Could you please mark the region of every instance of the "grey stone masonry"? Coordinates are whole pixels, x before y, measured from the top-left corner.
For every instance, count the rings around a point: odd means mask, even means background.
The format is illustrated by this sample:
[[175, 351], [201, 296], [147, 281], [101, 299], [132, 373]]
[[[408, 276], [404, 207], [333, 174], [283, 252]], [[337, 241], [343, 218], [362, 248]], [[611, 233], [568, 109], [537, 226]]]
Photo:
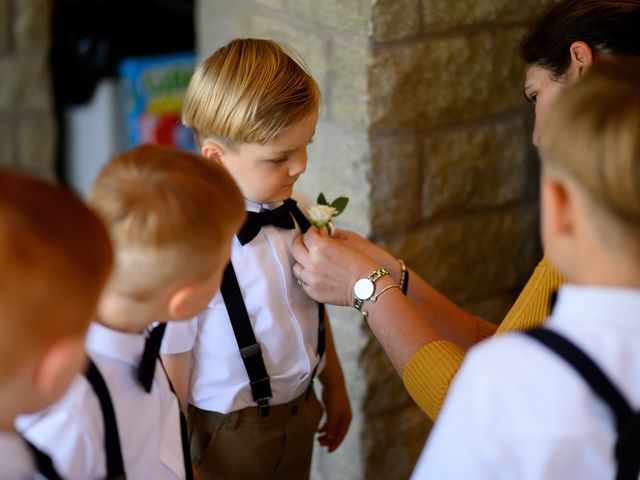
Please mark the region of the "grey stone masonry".
[[[303, 59], [322, 90], [323, 100], [314, 142], [310, 145], [308, 167], [296, 188], [313, 199], [322, 191], [330, 199], [343, 195], [351, 198], [346, 210], [338, 219], [338, 226], [354, 229], [390, 250], [435, 287], [472, 312], [494, 321], [501, 320], [541, 256], [537, 230], [537, 161], [530, 145], [530, 112], [521, 95], [525, 66], [519, 58], [518, 43], [530, 19], [553, 0], [240, 0], [234, 1], [198, 0], [196, 17], [199, 55], [204, 58], [232, 38], [249, 36], [275, 39], [292, 47]], [[358, 315], [348, 308], [331, 308], [332, 323], [354, 413], [351, 429], [342, 446], [334, 454], [315, 448], [312, 479], [407, 479], [427, 437], [431, 424], [408, 396], [399, 376]]]
[[55, 146], [55, 121], [53, 115], [53, 105], [50, 68], [48, 57], [51, 40], [51, 0], [0, 0], [0, 130], [0, 166], [16, 168], [52, 178]]

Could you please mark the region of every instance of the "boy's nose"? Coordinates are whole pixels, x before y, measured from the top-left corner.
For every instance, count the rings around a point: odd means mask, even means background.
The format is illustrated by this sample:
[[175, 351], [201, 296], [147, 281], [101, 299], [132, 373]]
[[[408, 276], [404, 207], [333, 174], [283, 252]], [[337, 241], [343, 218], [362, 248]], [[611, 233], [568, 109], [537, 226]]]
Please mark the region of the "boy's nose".
[[291, 163], [289, 171], [289, 176], [294, 176], [301, 175], [306, 169], [307, 161], [307, 157], [306, 152], [300, 155]]

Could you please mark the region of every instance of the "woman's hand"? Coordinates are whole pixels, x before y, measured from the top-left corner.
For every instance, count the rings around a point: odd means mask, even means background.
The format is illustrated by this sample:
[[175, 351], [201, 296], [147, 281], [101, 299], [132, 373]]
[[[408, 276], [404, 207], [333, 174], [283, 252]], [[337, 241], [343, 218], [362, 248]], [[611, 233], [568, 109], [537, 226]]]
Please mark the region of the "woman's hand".
[[401, 268], [399, 260], [381, 247], [352, 231], [336, 229], [332, 237], [341, 241], [343, 245], [347, 246], [373, 259], [377, 263], [377, 268], [382, 266], [387, 269], [396, 282], [400, 284]]
[[358, 278], [368, 275], [380, 266], [375, 260], [349, 245], [356, 246], [362, 242], [368, 242], [355, 234], [351, 237], [350, 232], [338, 231], [336, 237], [329, 237], [326, 231], [311, 227], [304, 235], [296, 238], [293, 243], [292, 253], [297, 263], [293, 267], [294, 275], [301, 281], [304, 289], [311, 297], [320, 302], [343, 306], [351, 306], [353, 295], [353, 285]]

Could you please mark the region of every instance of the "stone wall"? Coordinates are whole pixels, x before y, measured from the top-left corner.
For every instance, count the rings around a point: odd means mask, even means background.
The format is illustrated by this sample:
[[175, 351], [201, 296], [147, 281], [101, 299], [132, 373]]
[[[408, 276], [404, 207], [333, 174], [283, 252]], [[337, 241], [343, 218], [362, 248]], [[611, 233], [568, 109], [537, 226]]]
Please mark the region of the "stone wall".
[[53, 175], [55, 139], [55, 124], [50, 79], [49, 52], [50, 42], [51, 0], [0, 0], [0, 167], [18, 168], [49, 177]]
[[[233, 37], [255, 36], [280, 40], [294, 47], [305, 60], [324, 93], [323, 107], [307, 170], [297, 188], [314, 198], [322, 190], [329, 199], [347, 194], [351, 201], [340, 222], [383, 244], [449, 297], [477, 314], [496, 321], [501, 319], [539, 258], [536, 197], [537, 167], [530, 146], [530, 116], [521, 94], [524, 69], [516, 46], [528, 20], [551, 0], [239, 0], [235, 2], [198, 1], [196, 23], [200, 56], [206, 56]], [[401, 382], [379, 346], [350, 309], [333, 308], [332, 321], [354, 411], [354, 421], [344, 445], [334, 454], [316, 451], [313, 476], [317, 479], [407, 479], [426, 438], [429, 423], [405, 392]]]

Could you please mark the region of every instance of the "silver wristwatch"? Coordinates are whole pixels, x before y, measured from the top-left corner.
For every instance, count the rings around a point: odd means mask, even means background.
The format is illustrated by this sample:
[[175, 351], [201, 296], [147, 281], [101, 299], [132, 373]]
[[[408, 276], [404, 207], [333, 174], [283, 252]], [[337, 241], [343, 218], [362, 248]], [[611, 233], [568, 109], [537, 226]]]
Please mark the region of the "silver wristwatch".
[[362, 308], [363, 302], [372, 298], [375, 293], [375, 282], [381, 277], [390, 273], [386, 269], [381, 267], [370, 274], [369, 276], [360, 278], [355, 282], [353, 292], [354, 293], [353, 300], [353, 307], [360, 311], [366, 320], [367, 312], [363, 311]]

